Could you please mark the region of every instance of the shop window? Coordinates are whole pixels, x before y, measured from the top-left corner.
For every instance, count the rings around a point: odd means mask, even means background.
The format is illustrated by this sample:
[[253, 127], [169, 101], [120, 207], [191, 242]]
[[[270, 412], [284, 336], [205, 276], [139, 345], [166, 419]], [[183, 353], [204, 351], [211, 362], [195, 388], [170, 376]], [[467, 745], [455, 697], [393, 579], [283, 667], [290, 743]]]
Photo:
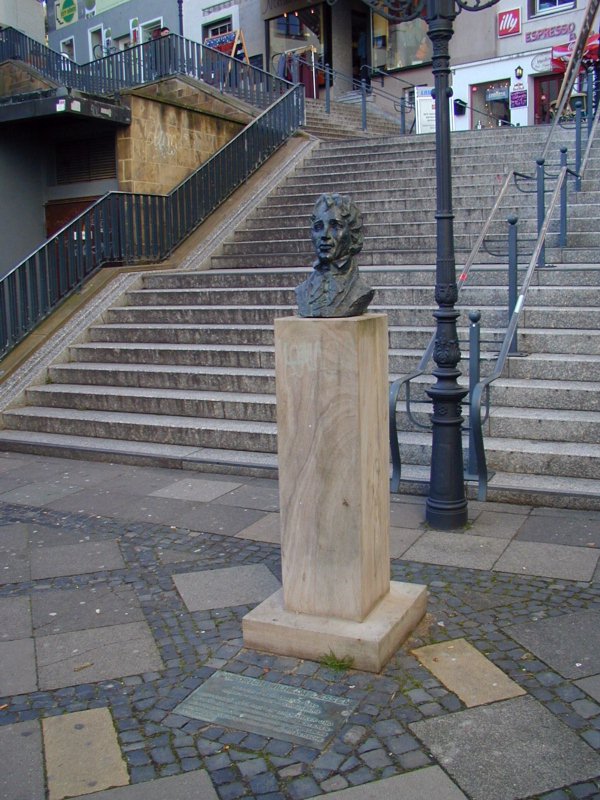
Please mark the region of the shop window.
[[573, 0], [529, 0], [529, 17], [563, 11], [576, 7], [576, 2]]
[[97, 180], [116, 178], [116, 164], [114, 135], [109, 135], [90, 139], [75, 141], [68, 141], [57, 143], [55, 153], [56, 184], [60, 185]]
[[495, 127], [510, 123], [510, 109], [509, 105], [510, 93], [510, 79], [507, 78], [471, 86], [471, 128], [481, 129]]
[[278, 60], [281, 54], [296, 50], [301, 56], [301, 50], [309, 51], [311, 47], [315, 49], [318, 58], [322, 58], [324, 50], [323, 33], [323, 11], [322, 6], [316, 6], [289, 12], [268, 21], [269, 40], [271, 57], [271, 65], [274, 69], [278, 69]]
[[392, 23], [374, 13], [373, 21], [372, 62], [373, 66], [390, 70], [394, 69], [414, 67], [431, 62], [432, 56], [432, 45], [427, 33], [427, 23], [421, 18], [402, 23]]

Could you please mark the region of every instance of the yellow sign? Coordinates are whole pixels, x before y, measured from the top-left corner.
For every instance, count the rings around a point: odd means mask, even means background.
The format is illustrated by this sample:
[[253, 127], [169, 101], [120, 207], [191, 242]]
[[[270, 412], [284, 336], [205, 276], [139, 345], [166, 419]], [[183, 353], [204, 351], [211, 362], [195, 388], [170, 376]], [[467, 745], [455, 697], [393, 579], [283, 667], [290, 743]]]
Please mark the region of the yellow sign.
[[58, 28], [72, 23], [77, 20], [77, 4], [76, 0], [58, 0], [55, 4], [56, 27]]

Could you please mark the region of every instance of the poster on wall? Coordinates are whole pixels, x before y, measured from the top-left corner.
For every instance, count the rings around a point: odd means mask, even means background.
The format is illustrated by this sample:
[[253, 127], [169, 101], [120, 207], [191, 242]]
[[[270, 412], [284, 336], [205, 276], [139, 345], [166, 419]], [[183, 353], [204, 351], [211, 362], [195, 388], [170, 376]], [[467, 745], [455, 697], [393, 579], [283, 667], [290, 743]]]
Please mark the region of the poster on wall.
[[205, 46], [219, 51], [238, 60], [248, 62], [248, 58], [243, 33], [240, 29], [216, 36], [207, 38], [202, 42]]
[[433, 87], [416, 87], [415, 92], [415, 108], [416, 134], [435, 133], [436, 128], [435, 111], [435, 101], [432, 95], [433, 91]]

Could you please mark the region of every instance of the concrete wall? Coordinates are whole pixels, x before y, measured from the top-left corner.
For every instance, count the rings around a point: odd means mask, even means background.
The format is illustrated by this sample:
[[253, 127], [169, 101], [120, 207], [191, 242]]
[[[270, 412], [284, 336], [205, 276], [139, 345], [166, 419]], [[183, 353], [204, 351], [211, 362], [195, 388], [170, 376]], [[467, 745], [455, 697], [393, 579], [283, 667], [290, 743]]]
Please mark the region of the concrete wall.
[[0, 257], [0, 278], [45, 240], [44, 217], [44, 188], [45, 182], [43, 149], [37, 139], [29, 137], [20, 130], [17, 137], [10, 128], [2, 128], [0, 132], [0, 184], [1, 188], [0, 239], [2, 246]]
[[43, 8], [41, 4], [38, 0], [0, 0], [0, 26], [12, 27], [22, 32], [28, 36], [40, 42], [44, 42], [45, 33], [44, 16]]
[[148, 193], [167, 193], [238, 133], [242, 127], [241, 123], [207, 111], [199, 111], [183, 105], [174, 105], [159, 97], [154, 98], [132, 93], [130, 97], [132, 116], [132, 124], [117, 134], [117, 155], [119, 188], [124, 191]]

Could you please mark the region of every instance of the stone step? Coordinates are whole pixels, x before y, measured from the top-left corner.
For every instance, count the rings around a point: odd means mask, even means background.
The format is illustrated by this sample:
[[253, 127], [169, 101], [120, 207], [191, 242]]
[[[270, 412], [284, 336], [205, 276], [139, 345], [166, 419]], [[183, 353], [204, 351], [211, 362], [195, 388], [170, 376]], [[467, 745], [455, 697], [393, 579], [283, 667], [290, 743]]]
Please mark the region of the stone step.
[[49, 377], [53, 384], [73, 384], [91, 386], [135, 387], [153, 389], [203, 391], [229, 391], [238, 393], [275, 394], [275, 371], [267, 369], [231, 368], [167, 365], [95, 363], [85, 362], [71, 362], [50, 366]]
[[[536, 409], [503, 407], [494, 405], [490, 412], [489, 418], [484, 425], [484, 434], [485, 438], [516, 439], [562, 443], [566, 441], [593, 444], [600, 444], [600, 411], [559, 410], [551, 408]], [[396, 411], [397, 427], [401, 441], [404, 432], [419, 430], [412, 420], [416, 420], [423, 425], [429, 425], [431, 413], [431, 402], [411, 402], [411, 418], [403, 405], [399, 404]], [[467, 425], [469, 416], [468, 405], [464, 405], [462, 413]]]
[[[145, 289], [135, 290], [128, 293], [128, 301], [131, 306], [196, 306], [234, 306], [246, 302], [250, 305], [295, 305], [294, 287], [257, 287], [253, 287]], [[528, 294], [527, 305], [559, 307], [563, 306], [600, 307], [600, 287], [576, 287], [531, 286]], [[430, 305], [432, 301], [432, 286], [387, 286], [371, 282], [376, 291], [375, 302], [384, 305]], [[467, 284], [461, 289], [460, 302], [461, 306], [508, 306], [508, 286], [489, 286], [481, 287]]]
[[[246, 269], [151, 272], [145, 273], [140, 281], [144, 289], [158, 289], [228, 288], [295, 287], [311, 273], [307, 266], [293, 269]], [[435, 268], [432, 264], [419, 267], [400, 266], [392, 268], [365, 267], [362, 271], [366, 280], [373, 286], [420, 286], [433, 288], [435, 281]], [[576, 267], [560, 265], [556, 268], [536, 269], [533, 275], [532, 286], [572, 286], [595, 290], [598, 285], [599, 268], [595, 265]], [[506, 265], [499, 268], [487, 265], [475, 264], [471, 269], [466, 286], [505, 286], [507, 278]], [[524, 275], [524, 266], [520, 265], [520, 275]]]
[[154, 415], [180, 416], [200, 418], [272, 422], [276, 421], [275, 395], [219, 391], [195, 391], [179, 389], [161, 389], [115, 386], [108, 385], [86, 386], [63, 384], [28, 388], [26, 394], [27, 405], [56, 409], [56, 408]]
[[[541, 475], [568, 478], [595, 480], [600, 473], [600, 445], [568, 442], [545, 442], [519, 438], [511, 439], [503, 439], [487, 437], [485, 442], [487, 465], [490, 471], [497, 471], [515, 475]], [[400, 448], [402, 460], [409, 464], [426, 465], [430, 463], [431, 455], [431, 434], [423, 432], [403, 432]], [[466, 441], [462, 447], [466, 453]]]
[[246, 450], [276, 453], [276, 425], [270, 422], [227, 420], [181, 416], [54, 408], [50, 417], [44, 407], [31, 406], [3, 412], [4, 426], [9, 429], [35, 431], [73, 436], [94, 436], [107, 439], [131, 440], [173, 445]]

